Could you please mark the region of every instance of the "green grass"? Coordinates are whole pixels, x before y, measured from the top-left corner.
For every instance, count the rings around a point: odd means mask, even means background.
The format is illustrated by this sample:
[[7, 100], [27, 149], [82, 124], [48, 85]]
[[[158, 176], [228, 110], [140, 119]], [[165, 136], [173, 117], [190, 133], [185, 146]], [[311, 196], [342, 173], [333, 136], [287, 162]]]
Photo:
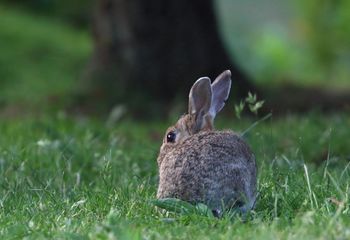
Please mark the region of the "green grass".
[[[255, 210], [246, 222], [236, 218], [232, 219], [225, 217], [220, 220], [193, 214], [188, 215], [160, 212], [149, 202], [155, 198], [157, 183], [157, 170], [156, 159], [163, 132], [167, 124], [153, 123], [121, 122], [112, 127], [108, 127], [101, 121], [71, 119], [62, 115], [34, 120], [2, 120], [0, 124], [0, 235], [2, 239], [30, 238], [107, 239], [114, 237], [128, 239], [162, 239], [167, 238], [186, 239], [190, 238], [203, 239], [217, 238], [222, 239], [271, 239], [279, 238], [298, 239], [303, 238], [346, 239], [350, 237], [349, 183], [350, 179], [349, 152], [348, 148], [350, 136], [349, 125], [349, 115], [322, 116], [318, 114], [310, 114], [307, 118], [299, 117], [289, 117], [262, 123], [251, 131], [247, 138], [257, 156], [259, 168], [259, 199]], [[242, 131], [251, 124], [251, 120], [245, 119], [241, 121], [232, 122], [222, 121], [218, 123], [219, 127], [233, 128]]]

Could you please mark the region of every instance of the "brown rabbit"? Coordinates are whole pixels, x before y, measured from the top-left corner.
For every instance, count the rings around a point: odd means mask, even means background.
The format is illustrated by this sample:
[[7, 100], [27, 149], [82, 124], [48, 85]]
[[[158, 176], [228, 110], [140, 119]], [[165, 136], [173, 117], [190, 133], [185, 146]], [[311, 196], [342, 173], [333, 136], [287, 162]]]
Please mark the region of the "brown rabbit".
[[213, 121], [216, 115], [224, 106], [229, 94], [231, 85], [231, 72], [226, 70], [216, 78], [212, 85], [209, 78], [203, 77], [197, 80], [192, 87], [189, 96], [188, 113], [182, 116], [174, 126], [168, 128], [157, 160], [158, 164], [160, 177], [157, 198], [176, 198], [194, 203], [203, 203], [208, 205], [216, 216], [226, 208], [238, 207], [243, 212], [250, 210], [254, 205], [256, 197], [256, 165], [255, 158], [249, 147], [240, 136], [231, 131], [214, 131]]

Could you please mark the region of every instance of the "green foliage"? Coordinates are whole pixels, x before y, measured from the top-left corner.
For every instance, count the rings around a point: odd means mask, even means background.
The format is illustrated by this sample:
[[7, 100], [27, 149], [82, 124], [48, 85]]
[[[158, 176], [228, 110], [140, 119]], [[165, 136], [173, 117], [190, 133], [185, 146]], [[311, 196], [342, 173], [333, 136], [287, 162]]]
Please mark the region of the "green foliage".
[[46, 18], [31, 16], [19, 11], [14, 11], [0, 5], [0, 101], [2, 104], [12, 103], [39, 106], [43, 108], [58, 104], [58, 102], [65, 103], [67, 96], [75, 90], [79, 78], [91, 52], [91, 43], [87, 32], [78, 32], [66, 26], [59, 22], [48, 22]]
[[151, 203], [157, 207], [158, 207], [167, 211], [183, 214], [183, 215], [196, 214], [210, 217], [214, 217], [211, 210], [209, 209], [207, 205], [200, 203], [193, 205], [187, 202], [174, 198], [166, 198], [162, 199], [152, 200]]
[[240, 101], [240, 103], [235, 105], [234, 110], [235, 108], [235, 113], [237, 118], [240, 118], [243, 111], [246, 105], [248, 106], [250, 112], [255, 113], [253, 114], [257, 115], [258, 111], [263, 105], [265, 101], [264, 100], [258, 101], [257, 102], [257, 98], [256, 94], [252, 94], [251, 92], [248, 92], [248, 96], [243, 100], [245, 101]]
[[[175, 238], [185, 239], [192, 238], [201, 239], [205, 238], [226, 239], [238, 238], [243, 239], [288, 238], [292, 235], [296, 238], [349, 238], [348, 230], [350, 209], [349, 193], [350, 169], [348, 159], [349, 115], [336, 115], [327, 117], [317, 114], [312, 114], [304, 118], [290, 116], [282, 119], [263, 122], [254, 128], [246, 138], [254, 150], [258, 163], [259, 196], [255, 210], [244, 220], [225, 214], [221, 220], [207, 216], [208, 210], [205, 206], [190, 206], [187, 214], [161, 211], [149, 203], [154, 200], [157, 186], [157, 168], [156, 159], [161, 139], [161, 135], [166, 124], [153, 123], [149, 124], [126, 121], [118, 122], [116, 126], [106, 127], [105, 123], [99, 121], [71, 119], [62, 114], [55, 117], [37, 119], [1, 120], [0, 125], [0, 230], [1, 239], [26, 238], [30, 239], [51, 238], [84, 238], [99, 239], [116, 238], [133, 239], [150, 238], [154, 239]], [[222, 121], [218, 125], [240, 129], [245, 129], [252, 124], [248, 118], [238, 122]], [[170, 199], [166, 204], [171, 205], [178, 202]]]
[[255, 80], [263, 86], [272, 84], [277, 85], [287, 81], [299, 85], [319, 85], [329, 88], [349, 88], [349, 80], [350, 70], [349, 65], [350, 49], [349, 45], [350, 39], [350, 2], [346, 0], [335, 1], [329, 0], [320, 1], [316, 0], [282, 1], [249, 1], [239, 0], [235, 1], [223, 0], [218, 0], [217, 3], [220, 15], [222, 33], [232, 55], [236, 57], [238, 63], [252, 75]]
[[234, 108], [235, 110], [236, 117], [240, 119], [241, 118], [241, 114], [243, 111], [245, 106], [245, 102], [241, 100], [239, 104], [235, 104]]
[[341, 69], [336, 65], [342, 64], [350, 55], [346, 54], [350, 51], [349, 43], [350, 39], [350, 26], [349, 22], [350, 18], [350, 6], [349, 1], [344, 0], [338, 1], [325, 0], [320, 2], [315, 0], [308, 0], [306, 1], [298, 1], [298, 9], [301, 14], [300, 24], [302, 24], [305, 30], [305, 36], [308, 40], [308, 47], [311, 51], [313, 58], [321, 68], [323, 73], [327, 78], [332, 79], [334, 74]]
[[72, 23], [77, 26], [87, 26], [91, 17], [92, 9], [94, 1], [92, 0], [3, 0], [3, 2], [10, 6], [19, 7], [28, 10], [33, 13], [51, 17], [53, 16], [58, 19], [68, 22]]

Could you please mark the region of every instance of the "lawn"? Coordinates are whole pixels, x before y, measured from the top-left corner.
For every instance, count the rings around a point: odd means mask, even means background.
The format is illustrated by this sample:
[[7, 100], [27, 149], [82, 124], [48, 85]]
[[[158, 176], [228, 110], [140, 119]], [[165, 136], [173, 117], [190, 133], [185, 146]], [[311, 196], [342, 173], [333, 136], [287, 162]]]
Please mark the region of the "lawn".
[[[98, 119], [71, 116], [58, 106], [52, 108], [58, 101], [47, 101], [57, 95], [64, 103], [77, 86], [76, 82], [88, 60], [91, 49], [88, 33], [69, 28], [64, 24], [0, 6], [0, 100], [1, 106], [22, 105], [25, 111], [28, 105], [33, 109], [41, 108], [41, 112], [33, 114], [4, 114], [0, 121], [0, 239], [171, 239], [350, 239], [350, 149], [350, 113], [335, 113], [327, 115], [317, 112], [300, 115], [275, 116], [259, 124], [248, 132], [245, 139], [251, 146], [257, 158], [258, 168], [259, 195], [256, 207], [244, 221], [238, 216], [225, 215], [221, 220], [196, 214], [183, 214], [160, 211], [151, 202], [155, 197], [158, 179], [156, 159], [164, 130], [176, 119], [161, 119], [150, 122], [138, 122], [125, 117], [113, 124], [102, 118]], [[229, 128], [242, 132], [253, 124], [258, 118], [229, 119], [218, 115], [217, 128]], [[233, 115], [234, 105], [226, 107]]]
[[[349, 125], [349, 115], [322, 116], [317, 114], [311, 114], [306, 117], [289, 117], [268, 121], [260, 124], [249, 132], [247, 139], [256, 154], [259, 167], [259, 196], [257, 206], [246, 221], [236, 217], [231, 218], [227, 215], [222, 219], [209, 218], [196, 214], [184, 215], [159, 211], [149, 202], [155, 198], [157, 183], [157, 173], [156, 158], [162, 135], [167, 123], [141, 123], [130, 121], [122, 121], [111, 127], [106, 127], [103, 121], [74, 119], [61, 114], [57, 116], [37, 119], [1, 121], [0, 152], [0, 233], [3, 239], [13, 239], [25, 237], [32, 239], [49, 238], [154, 239], [174, 238], [183, 239], [193, 238], [244, 239], [258, 238], [263, 239], [279, 238], [298, 239], [325, 238], [349, 239], [350, 235], [349, 183], [350, 179], [348, 140], [350, 136]], [[239, 131], [246, 129], [251, 123], [251, 118], [233, 122], [225, 120], [218, 123], [220, 127], [233, 128]]]

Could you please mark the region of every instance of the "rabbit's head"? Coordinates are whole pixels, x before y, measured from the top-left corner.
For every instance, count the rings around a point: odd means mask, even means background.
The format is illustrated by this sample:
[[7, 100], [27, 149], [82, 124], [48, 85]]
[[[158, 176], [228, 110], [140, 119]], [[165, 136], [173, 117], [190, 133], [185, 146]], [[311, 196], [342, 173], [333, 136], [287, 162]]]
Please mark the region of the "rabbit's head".
[[183, 141], [190, 136], [202, 131], [208, 131], [213, 130], [214, 127], [213, 122], [216, 115], [224, 106], [229, 95], [231, 84], [231, 72], [228, 69], [218, 76], [212, 84], [208, 77], [199, 78], [193, 85], [189, 94], [189, 98], [188, 113], [182, 116], [175, 125], [168, 128], [165, 135], [161, 149], [162, 150], [165, 145], [175, 145]]

